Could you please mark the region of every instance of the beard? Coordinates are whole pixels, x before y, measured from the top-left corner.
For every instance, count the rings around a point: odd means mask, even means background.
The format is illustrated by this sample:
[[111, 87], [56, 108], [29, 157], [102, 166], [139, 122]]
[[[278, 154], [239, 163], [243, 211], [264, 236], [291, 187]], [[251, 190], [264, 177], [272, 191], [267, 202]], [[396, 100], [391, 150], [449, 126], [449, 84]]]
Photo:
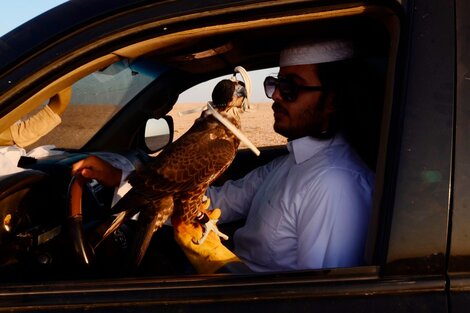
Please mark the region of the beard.
[[334, 136], [337, 128], [336, 117], [337, 115], [332, 102], [328, 100], [328, 95], [323, 93], [316, 105], [310, 107], [302, 113], [303, 118], [294, 125], [284, 126], [283, 127], [280, 119], [285, 118], [289, 118], [289, 111], [283, 107], [281, 103], [275, 101], [272, 106], [275, 120], [274, 125], [274, 130], [281, 135], [288, 138], [288, 140], [292, 140], [306, 136], [310, 136], [319, 139], [328, 139]]

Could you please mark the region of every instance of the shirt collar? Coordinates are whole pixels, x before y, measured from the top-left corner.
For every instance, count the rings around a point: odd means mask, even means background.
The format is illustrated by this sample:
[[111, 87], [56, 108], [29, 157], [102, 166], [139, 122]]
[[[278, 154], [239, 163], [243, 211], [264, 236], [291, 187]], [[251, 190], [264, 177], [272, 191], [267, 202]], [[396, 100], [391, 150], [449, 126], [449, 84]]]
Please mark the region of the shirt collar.
[[338, 134], [329, 139], [322, 140], [309, 136], [304, 137], [293, 140], [288, 142], [287, 148], [290, 153], [293, 153], [296, 163], [299, 164], [311, 158], [318, 153], [323, 150], [332, 145], [341, 144], [345, 143], [344, 138]]

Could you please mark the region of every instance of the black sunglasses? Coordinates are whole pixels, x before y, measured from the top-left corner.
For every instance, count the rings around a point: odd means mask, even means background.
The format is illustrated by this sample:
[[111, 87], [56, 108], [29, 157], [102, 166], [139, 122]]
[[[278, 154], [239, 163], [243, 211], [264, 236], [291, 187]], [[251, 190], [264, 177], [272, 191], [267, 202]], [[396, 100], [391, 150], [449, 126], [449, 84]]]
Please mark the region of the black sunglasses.
[[271, 99], [277, 87], [281, 96], [285, 101], [292, 102], [296, 100], [300, 91], [320, 91], [325, 88], [322, 86], [305, 86], [296, 84], [292, 79], [281, 77], [276, 78], [269, 75], [264, 81], [264, 87], [266, 96]]

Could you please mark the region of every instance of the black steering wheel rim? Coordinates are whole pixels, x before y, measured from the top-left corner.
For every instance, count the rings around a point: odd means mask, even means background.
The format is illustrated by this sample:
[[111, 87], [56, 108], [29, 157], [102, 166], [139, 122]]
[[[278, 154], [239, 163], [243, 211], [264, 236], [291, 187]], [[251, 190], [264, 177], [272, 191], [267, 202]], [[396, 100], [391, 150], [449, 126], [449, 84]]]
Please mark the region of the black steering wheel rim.
[[90, 243], [86, 239], [83, 226], [82, 201], [83, 187], [85, 183], [85, 179], [80, 175], [75, 175], [71, 178], [67, 192], [67, 206], [66, 210], [67, 214], [67, 224], [74, 251], [80, 263], [86, 266], [92, 266], [95, 255], [94, 250]]

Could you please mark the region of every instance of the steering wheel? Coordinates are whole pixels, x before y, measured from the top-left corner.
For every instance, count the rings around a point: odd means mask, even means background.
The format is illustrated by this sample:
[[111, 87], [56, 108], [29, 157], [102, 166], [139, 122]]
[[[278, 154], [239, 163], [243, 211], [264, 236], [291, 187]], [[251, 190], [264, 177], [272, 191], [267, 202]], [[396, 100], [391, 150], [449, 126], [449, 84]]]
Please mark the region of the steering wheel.
[[68, 227], [72, 241], [74, 250], [81, 263], [87, 266], [91, 265], [94, 259], [95, 254], [93, 248], [85, 238], [83, 227], [82, 201], [83, 187], [86, 180], [80, 175], [72, 176], [67, 193], [67, 221]]
[[[94, 259], [94, 252], [91, 246], [85, 239], [82, 222], [81, 207], [82, 191], [85, 181], [79, 177], [73, 177], [68, 187], [68, 196], [65, 203], [66, 209], [64, 213], [64, 200], [63, 196], [67, 189], [63, 183], [65, 179], [69, 180], [68, 168], [52, 172], [47, 167], [45, 171], [33, 169], [20, 172], [3, 177], [0, 181], [0, 241], [0, 267], [2, 279], [15, 279], [19, 277], [45, 277], [41, 275], [54, 275], [62, 271], [66, 273], [70, 259], [81, 265], [90, 266]], [[70, 242], [73, 246], [72, 254], [69, 253]], [[23, 270], [16, 272], [18, 268]], [[67, 251], [62, 250], [67, 247]]]

